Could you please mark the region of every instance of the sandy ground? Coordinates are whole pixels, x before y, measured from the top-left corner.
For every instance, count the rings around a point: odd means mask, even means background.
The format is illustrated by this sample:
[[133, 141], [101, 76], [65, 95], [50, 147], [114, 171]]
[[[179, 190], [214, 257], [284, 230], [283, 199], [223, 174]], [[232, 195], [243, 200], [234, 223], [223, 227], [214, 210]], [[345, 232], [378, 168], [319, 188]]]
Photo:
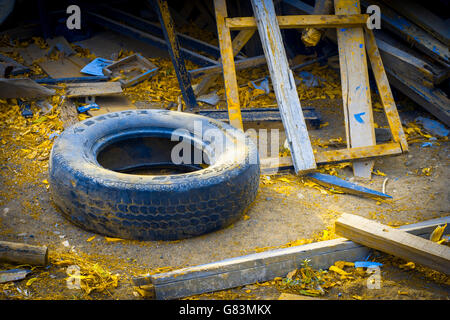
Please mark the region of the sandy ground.
[[[198, 237], [174, 242], [151, 241], [147, 242], [127, 241], [109, 242], [102, 236], [96, 235], [94, 239], [87, 242], [94, 234], [83, 230], [66, 221], [52, 204], [46, 186], [18, 190], [17, 197], [2, 205], [0, 209], [2, 240], [23, 242], [48, 246], [50, 251], [78, 254], [90, 261], [99, 263], [112, 273], [120, 275], [119, 287], [110, 294], [100, 293], [97, 298], [136, 299], [129, 280], [131, 276], [164, 270], [196, 265], [247, 254], [308, 239], [325, 240], [333, 236], [333, 223], [343, 212], [355, 214], [394, 226], [413, 223], [448, 215], [449, 210], [448, 187], [449, 176], [448, 165], [449, 143], [423, 148], [418, 143], [410, 145], [410, 154], [376, 160], [374, 170], [381, 170], [386, 176], [374, 175], [372, 181], [359, 181], [362, 185], [381, 191], [383, 182], [387, 177], [386, 193], [393, 195], [393, 200], [381, 202], [346, 194], [334, 194], [304, 185], [303, 179], [288, 172], [273, 176], [262, 176], [260, 188], [256, 199], [243, 219], [226, 229]], [[385, 268], [387, 282], [407, 277], [417, 287], [411, 292], [411, 286], [407, 285], [401, 289], [387, 285], [375, 296], [365, 295], [372, 298], [448, 298], [449, 287], [430, 284], [419, 275], [413, 276], [395, 267]], [[64, 268], [50, 267], [50, 275], [38, 276], [42, 270], [35, 271], [39, 280], [27, 287], [24, 281], [15, 284], [30, 290], [30, 298], [50, 298], [56, 295], [60, 298], [83, 297], [82, 293], [66, 289]], [[276, 298], [280, 292], [273, 286], [259, 288], [254, 293], [251, 286], [247, 286], [243, 295], [234, 296], [230, 290], [228, 297], [246, 298]], [[341, 177], [352, 177], [351, 168], [337, 169]], [[364, 291], [364, 285], [357, 284], [346, 289], [353, 293]], [[334, 129], [326, 127], [312, 132], [312, 137], [323, 134]], [[430, 176], [423, 175], [421, 169], [432, 167]], [[36, 208], [31, 211], [23, 205], [26, 200]], [[413, 295], [398, 296], [397, 291], [409, 291]], [[4, 298], [13, 298], [17, 292], [9, 294], [3, 293]], [[326, 110], [319, 110], [327, 121]], [[246, 290], [252, 290], [252, 295], [245, 294]], [[329, 235], [324, 237], [323, 230], [327, 230]], [[211, 298], [222, 298], [219, 294]], [[47, 178], [44, 173], [39, 179]], [[47, 278], [53, 274], [55, 278]], [[330, 292], [331, 296], [338, 293]]]

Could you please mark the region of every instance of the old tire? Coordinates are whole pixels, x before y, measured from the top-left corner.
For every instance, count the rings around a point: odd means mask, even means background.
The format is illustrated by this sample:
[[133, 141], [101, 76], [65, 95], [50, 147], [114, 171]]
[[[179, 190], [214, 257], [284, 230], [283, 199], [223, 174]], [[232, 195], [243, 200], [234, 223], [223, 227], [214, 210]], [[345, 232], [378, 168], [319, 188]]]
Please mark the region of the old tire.
[[[108, 236], [127, 239], [146, 240], [174, 240], [196, 236], [225, 227], [236, 221], [255, 198], [259, 183], [260, 168], [256, 146], [249, 138], [242, 139], [243, 134], [229, 125], [202, 116], [163, 110], [128, 110], [94, 117], [78, 123], [64, 131], [55, 142], [50, 156], [49, 175], [50, 191], [54, 202], [71, 222], [85, 229]], [[148, 145], [140, 149], [138, 143], [143, 139], [166, 139], [170, 141], [170, 136], [174, 130], [181, 128], [192, 135], [195, 129], [193, 123], [201, 124], [202, 134], [207, 130], [213, 129], [219, 132], [224, 140], [238, 147], [216, 151], [216, 160], [208, 168], [179, 174], [159, 175], [150, 175], [130, 174], [114, 171], [114, 160], [105, 167], [103, 165], [111, 161], [110, 150], [118, 150], [123, 153], [115, 162], [125, 162], [123, 166], [138, 166], [143, 159], [152, 153], [152, 147]], [[105, 153], [103, 164], [99, 164], [99, 154]], [[210, 148], [214, 146], [214, 141], [202, 142]], [[154, 154], [165, 154], [160, 150], [155, 150]], [[137, 147], [130, 150], [134, 142]], [[116, 148], [120, 145], [125, 149]], [[189, 140], [189, 134], [185, 138]]]

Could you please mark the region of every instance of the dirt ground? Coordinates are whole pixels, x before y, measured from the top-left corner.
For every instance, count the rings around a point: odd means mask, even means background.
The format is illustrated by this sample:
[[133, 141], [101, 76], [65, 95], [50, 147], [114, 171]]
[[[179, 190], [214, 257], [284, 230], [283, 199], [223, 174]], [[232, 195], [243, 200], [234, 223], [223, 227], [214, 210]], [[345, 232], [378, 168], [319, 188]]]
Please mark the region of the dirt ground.
[[[397, 103], [405, 129], [412, 128], [409, 137], [409, 153], [397, 156], [376, 159], [373, 178], [369, 181], [354, 178], [350, 164], [320, 166], [320, 171], [334, 174], [381, 192], [384, 181], [385, 192], [393, 196], [392, 200], [383, 201], [334, 192], [316, 185], [305, 178], [288, 171], [268, 176], [262, 175], [259, 191], [256, 199], [242, 219], [225, 229], [195, 238], [169, 242], [155, 241], [144, 242], [113, 239], [82, 230], [64, 219], [49, 197], [46, 166], [47, 159], [42, 160], [23, 158], [19, 166], [15, 162], [18, 157], [8, 156], [10, 151], [22, 147], [19, 140], [5, 139], [12, 127], [2, 126], [2, 154], [0, 190], [0, 239], [49, 246], [51, 265], [44, 268], [34, 268], [32, 274], [22, 281], [0, 285], [0, 299], [145, 299], [132, 285], [131, 278], [138, 275], [161, 272], [183, 267], [197, 265], [265, 250], [336, 238], [333, 227], [335, 221], [343, 212], [359, 215], [394, 227], [449, 215], [449, 143], [441, 139], [426, 148], [421, 145], [430, 139], [412, 123], [417, 115], [431, 116], [400, 96]], [[323, 298], [328, 299], [448, 299], [450, 292], [449, 278], [425, 268], [403, 269], [398, 266], [407, 262], [375, 253], [375, 260], [385, 263], [381, 269], [382, 288], [374, 290], [367, 289], [365, 277], [345, 281], [331, 288]], [[331, 148], [345, 138], [343, 123], [335, 120], [342, 118], [340, 97], [301, 97], [302, 106], [312, 106], [322, 115], [323, 127], [310, 133], [314, 148]], [[275, 281], [192, 297], [196, 299], [276, 299], [284, 289]], [[66, 267], [74, 264], [92, 276], [91, 287], [96, 289], [87, 294], [86, 290], [67, 289]], [[382, 112], [375, 112], [375, 119], [380, 128], [386, 125]], [[140, 108], [148, 106], [150, 102], [137, 99], [134, 103]], [[39, 169], [21, 172], [20, 165]], [[4, 102], [2, 112], [8, 109], [12, 102]], [[15, 267], [0, 263], [0, 270]], [[109, 58], [109, 52], [102, 52], [101, 56]], [[23, 181], [16, 180], [20, 174]]]

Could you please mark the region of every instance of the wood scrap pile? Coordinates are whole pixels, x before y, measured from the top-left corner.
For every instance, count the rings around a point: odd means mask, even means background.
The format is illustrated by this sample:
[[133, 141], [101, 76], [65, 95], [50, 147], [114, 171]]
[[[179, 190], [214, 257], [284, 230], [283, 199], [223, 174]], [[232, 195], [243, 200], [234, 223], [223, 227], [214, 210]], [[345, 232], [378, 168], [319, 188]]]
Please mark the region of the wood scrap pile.
[[[448, 78], [450, 73], [449, 48], [448, 50], [450, 32], [448, 24], [439, 14], [448, 10], [448, 6], [441, 1], [426, 7], [415, 1], [396, 0], [392, 1], [378, 1], [366, 0], [360, 2], [364, 11], [371, 5], [376, 5], [380, 8], [381, 18], [381, 29], [374, 31], [377, 45], [391, 86], [403, 93], [447, 125], [450, 125], [450, 101], [445, 90], [445, 82]], [[284, 0], [285, 9], [293, 13], [313, 14], [314, 8], [304, 1], [294, 0]], [[336, 34], [330, 30], [325, 33], [326, 37], [336, 42]]]

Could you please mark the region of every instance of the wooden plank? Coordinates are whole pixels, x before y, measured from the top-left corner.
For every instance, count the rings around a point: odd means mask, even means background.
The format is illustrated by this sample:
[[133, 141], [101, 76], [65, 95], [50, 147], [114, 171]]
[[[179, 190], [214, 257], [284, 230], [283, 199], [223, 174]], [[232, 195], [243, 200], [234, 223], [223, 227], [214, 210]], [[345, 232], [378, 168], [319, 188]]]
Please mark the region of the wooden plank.
[[429, 58], [424, 56], [423, 54], [408, 47], [403, 43], [392, 38], [390, 35], [383, 32], [377, 31], [375, 34], [376, 42], [384, 65], [402, 74], [402, 77], [407, 77], [410, 79], [420, 81], [426, 86], [431, 88], [440, 83], [448, 78], [450, 74], [450, 70], [441, 65], [434, 62]]
[[117, 96], [104, 96], [96, 98], [96, 102], [100, 108], [96, 110], [89, 110], [87, 113], [92, 116], [96, 116], [112, 112], [124, 111], [126, 110], [137, 109], [136, 106], [131, 103], [128, 98], [122, 95]]
[[[442, 75], [438, 67], [425, 59], [419, 58], [421, 61], [417, 60], [419, 56], [411, 49], [407, 48], [398, 41], [394, 41], [391, 37], [386, 37], [383, 32], [376, 32], [375, 35], [377, 43], [385, 68], [390, 84], [442, 121], [448, 126], [450, 126], [450, 101], [442, 91], [436, 88], [430, 88], [430, 86], [423, 82], [424, 77], [429, 81], [437, 84], [448, 78], [448, 68], [442, 67]], [[305, 14], [311, 14], [314, 8], [301, 1], [291, 0], [283, 0]], [[332, 33], [327, 33], [327, 37], [333, 41], [338, 42]], [[427, 71], [432, 70], [432, 75]], [[405, 64], [409, 65], [405, 68]]]
[[[363, 14], [351, 15], [353, 16], [343, 15], [299, 15], [277, 16], [277, 20], [280, 28], [283, 29], [303, 28], [312, 27], [328, 28], [347, 27], [361, 27], [365, 26], [369, 15]], [[257, 23], [254, 17], [240, 17], [236, 18], [226, 18], [226, 25], [232, 30], [254, 29], [257, 28]]]
[[80, 71], [86, 64], [90, 62], [89, 58], [84, 58], [76, 56], [72, 56], [70, 57], [63, 57], [57, 60], [52, 60], [47, 58], [39, 59], [37, 64], [52, 78], [82, 77], [87, 75], [80, 72]]
[[394, 1], [385, 1], [387, 5], [393, 8], [403, 16], [410, 20], [448, 46], [450, 46], [450, 26], [442, 19], [434, 14], [418, 3], [413, 1], [405, 0], [398, 0]]
[[[262, 65], [266, 63], [266, 59], [264, 55], [243, 59], [235, 62], [235, 70], [239, 70], [258, 66]], [[223, 72], [223, 66], [221, 62], [215, 65], [192, 70], [189, 71], [189, 74], [195, 78], [202, 76], [210, 75], [219, 74]]]
[[[287, 273], [299, 267], [304, 259], [310, 259], [310, 265], [316, 269], [327, 269], [338, 260], [353, 261], [364, 260], [370, 253], [370, 249], [343, 238], [313, 243], [304, 245], [266, 251], [196, 266], [181, 269], [169, 272], [132, 278], [135, 286], [152, 285], [156, 299], [174, 299], [197, 294], [231, 288], [257, 282], [261, 282], [271, 280], [276, 277], [285, 277]], [[450, 222], [450, 217], [445, 217], [399, 227], [399, 229], [415, 235], [428, 237], [436, 227]]]
[[387, 72], [389, 81], [393, 86], [432, 114], [438, 119], [450, 127], [450, 100], [443, 91], [437, 88], [431, 89], [418, 82], [408, 79], [402, 77], [402, 75], [386, 67], [386, 72]]
[[[232, 41], [233, 55], [236, 56], [241, 50], [251, 37], [252, 37], [256, 30], [252, 29], [253, 30], [244, 30], [240, 31]], [[194, 92], [198, 96], [204, 93], [214, 84], [218, 77], [218, 75], [212, 74], [207, 76], [195, 87]], [[216, 61], [219, 63], [222, 63], [220, 58]]]
[[55, 94], [55, 90], [47, 88], [38, 84], [32, 80], [28, 78], [20, 79], [22, 78], [14, 78], [8, 79], [0, 78], [0, 99], [19, 98], [41, 98], [51, 96]]
[[76, 53], [72, 48], [69, 42], [62, 36], [58, 36], [58, 37], [46, 39], [46, 41], [49, 47], [47, 51], [47, 55], [50, 55], [54, 50], [58, 50], [64, 54], [64, 55], [69, 56], [73, 55]]
[[[436, 39], [425, 31], [398, 14], [393, 10], [377, 1], [370, 1], [370, 4], [375, 4], [380, 7], [381, 17], [381, 22], [383, 27], [391, 31], [401, 37], [409, 43], [415, 46], [420, 51], [448, 66], [450, 62], [450, 53], [447, 45]], [[369, 1], [362, 0], [362, 2], [365, 7], [369, 5]]]
[[[376, 157], [402, 154], [402, 149], [399, 143], [386, 143], [373, 146], [345, 149], [323, 151], [319, 151], [315, 153], [316, 164], [326, 164], [336, 162], [351, 161], [357, 159], [370, 159]], [[266, 158], [260, 160], [262, 172], [266, 171], [270, 172], [279, 168], [286, 168], [294, 166], [290, 157], [280, 157], [278, 158]]]
[[[388, 34], [382, 30], [376, 30], [375, 35], [380, 52], [385, 65], [391, 68], [397, 67], [399, 68], [405, 66], [407, 71], [412, 70], [418, 71], [417, 76], [422, 72], [425, 77], [430, 76], [429, 80], [437, 84], [448, 78], [448, 73], [445, 68], [434, 64], [432, 62], [425, 59], [413, 49], [410, 48], [402, 42], [394, 39]], [[303, 14], [313, 14], [313, 7], [299, 0], [283, 0], [283, 2], [291, 6], [299, 11]], [[326, 36], [336, 43], [337, 43], [336, 34], [335, 32], [327, 32]], [[410, 74], [414, 77], [413, 73]]]
[[[278, 108], [247, 108], [245, 109], [241, 109], [241, 113], [243, 122], [252, 122], [256, 123], [261, 122], [281, 122], [281, 118], [280, 113]], [[321, 119], [313, 107], [302, 107], [303, 114], [306, 121], [314, 128], [319, 128], [321, 121]], [[198, 114], [222, 121], [227, 121], [228, 119], [227, 115], [225, 110], [210, 109], [208, 110], [200, 110]]]
[[66, 96], [69, 98], [81, 97], [98, 96], [113, 95], [122, 93], [122, 88], [120, 82], [99, 82], [95, 83], [73, 83], [67, 84], [66, 89]]
[[281, 293], [281, 294], [278, 298], [278, 300], [309, 300], [324, 300], [323, 298], [319, 298], [302, 295], [285, 293]]
[[380, 96], [388, 122], [394, 142], [399, 142], [404, 153], [408, 151], [408, 145], [397, 109], [384, 68], [383, 64], [376, 42], [373, 31], [366, 28], [365, 31], [365, 38], [367, 53], [377, 85]]
[[[161, 25], [123, 11], [106, 5], [102, 5], [101, 10], [97, 11], [106, 15], [110, 18], [118, 19], [117, 20], [128, 24], [133, 27], [152, 34], [159, 37], [163, 37], [163, 31]], [[216, 46], [210, 44], [181, 33], [176, 31], [175, 34], [182, 47], [194, 50], [198, 50], [209, 54], [217, 58], [220, 57], [220, 49]], [[183, 11], [182, 12], [187, 17]]]
[[111, 78], [115, 78], [119, 77], [118, 81], [120, 82], [122, 87], [125, 88], [136, 85], [136, 84], [148, 79], [156, 73], [159, 68], [155, 65], [139, 54], [135, 53], [111, 64], [103, 68], [103, 73]]
[[48, 248], [45, 246], [40, 246], [32, 245], [21, 243], [10, 242], [4, 241], [0, 241], [0, 261], [3, 261], [11, 263], [28, 264], [33, 265], [46, 266], [48, 263]]
[[[448, 69], [442, 68], [444, 74], [440, 75], [438, 70], [435, 65], [424, 59], [420, 62], [416, 60], [417, 56], [413, 50], [407, 48], [399, 42], [393, 42], [385, 37], [383, 33], [376, 32], [375, 35], [380, 53], [383, 60], [390, 84], [441, 120], [450, 127], [450, 105], [449, 100], [441, 90], [435, 88], [431, 88], [420, 80], [428, 74], [427, 70], [433, 70], [432, 81], [435, 83], [439, 83], [448, 78]], [[302, 13], [311, 14], [314, 8], [301, 1], [295, 0], [284, 0], [284, 2], [298, 9]], [[337, 42], [332, 33], [327, 33], [327, 37], [333, 41]], [[408, 70], [413, 70], [416, 68], [417, 72], [408, 72]], [[404, 68], [405, 64], [409, 64], [407, 69]]]
[[[371, 146], [376, 145], [372, 108], [364, 38], [363, 30], [360, 26], [359, 28], [341, 28], [337, 29], [341, 79], [342, 92], [347, 142], [347, 146], [352, 148], [357, 147]], [[346, 14], [351, 15], [360, 13], [359, 1], [347, 0], [335, 0], [335, 10], [336, 14]], [[355, 176], [370, 179], [374, 161], [370, 160], [366, 161], [353, 161], [353, 171]]]
[[226, 4], [226, 0], [215, 0], [214, 3], [217, 26], [219, 43], [221, 52], [221, 56], [223, 68], [224, 83], [230, 124], [238, 129], [243, 130], [243, 124], [240, 109], [239, 94], [235, 69], [234, 57], [230, 32], [229, 28], [225, 25], [225, 20], [228, 15]]
[[277, 21], [274, 6], [272, 0], [266, 0], [260, 1], [252, 0], [252, 5], [258, 28], [259, 35], [261, 39], [271, 78], [273, 87], [282, 119], [283, 124], [285, 128], [287, 139], [291, 152], [296, 173], [311, 170], [316, 168], [316, 164], [305, 121], [302, 112], [297, 90], [292, 72], [289, 67], [283, 43], [281, 33]]
[[335, 229], [336, 233], [353, 241], [369, 247], [401, 258], [407, 261], [412, 261], [449, 275], [450, 273], [450, 247], [443, 245], [409, 234], [405, 232], [356, 215], [344, 214], [335, 222]]
[[30, 71], [31, 70], [27, 67], [20, 64], [13, 59], [7, 56], [0, 54], [0, 63], [5, 65], [13, 67], [12, 71], [11, 72], [12, 75], [17, 75], [25, 73]]

